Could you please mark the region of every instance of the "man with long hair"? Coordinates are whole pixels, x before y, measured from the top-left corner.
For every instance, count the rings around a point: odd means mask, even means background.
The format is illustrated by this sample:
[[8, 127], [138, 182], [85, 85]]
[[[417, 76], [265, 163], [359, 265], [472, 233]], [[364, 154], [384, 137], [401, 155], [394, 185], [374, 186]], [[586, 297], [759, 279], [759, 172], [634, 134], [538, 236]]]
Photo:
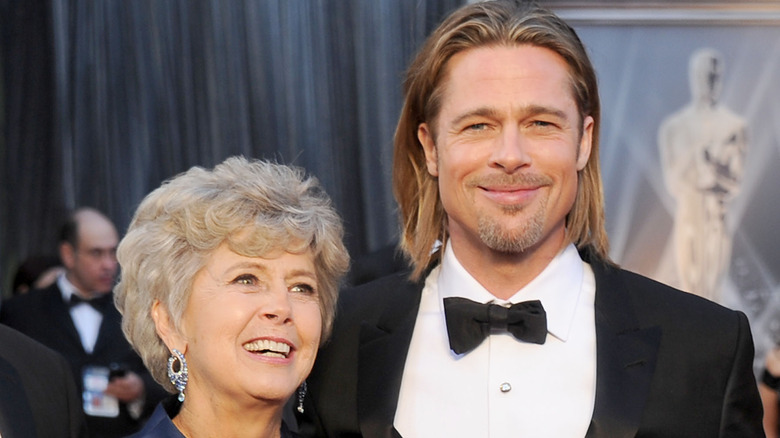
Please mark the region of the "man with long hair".
[[525, 2], [491, 1], [469, 4], [454, 12], [434, 31], [410, 65], [404, 85], [405, 99], [395, 137], [394, 188], [402, 220], [402, 247], [411, 262], [411, 272], [386, 277], [343, 293], [331, 343], [321, 352], [309, 382], [312, 420], [320, 436], [487, 437], [762, 436], [760, 403], [752, 370], [753, 344], [745, 315], [621, 269], [609, 260], [598, 152], [600, 108], [595, 71], [575, 31], [553, 13]]

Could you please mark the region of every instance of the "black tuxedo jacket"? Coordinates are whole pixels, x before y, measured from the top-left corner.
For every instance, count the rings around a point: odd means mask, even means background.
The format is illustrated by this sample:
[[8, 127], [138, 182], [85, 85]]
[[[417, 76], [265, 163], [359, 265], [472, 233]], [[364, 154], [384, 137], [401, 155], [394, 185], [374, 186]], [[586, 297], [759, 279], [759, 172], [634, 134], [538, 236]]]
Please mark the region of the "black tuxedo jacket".
[[[597, 344], [597, 385], [594, 411], [587, 437], [611, 438], [630, 437], [763, 437], [762, 409], [752, 368], [754, 352], [750, 329], [745, 315], [630, 272], [598, 263], [591, 263], [596, 279], [595, 313]], [[332, 339], [320, 352], [308, 381], [307, 418], [302, 419], [301, 431], [329, 437], [400, 437], [393, 425], [405, 361], [417, 314], [423, 284], [407, 282], [407, 273], [400, 273], [345, 291], [341, 296]], [[453, 388], [453, 397], [457, 397], [457, 388]]]
[[71, 372], [65, 359], [57, 353], [26, 336], [0, 324], [0, 434], [4, 438], [73, 438], [87, 436], [81, 406], [81, 399], [71, 378]]
[[[113, 363], [117, 363], [138, 374], [144, 381], [146, 392], [145, 415], [141, 416], [142, 421], [150, 415], [156, 405], [167, 393], [152, 379], [138, 355], [134, 352], [122, 333], [121, 326], [121, 315], [114, 306], [110, 306], [104, 313], [96, 344], [92, 353], [87, 353], [82, 346], [79, 335], [70, 315], [69, 308], [63, 301], [61, 292], [56, 284], [42, 290], [34, 290], [7, 300], [0, 307], [0, 322], [21, 332], [63, 355], [69, 362], [80, 399], [83, 388], [82, 369], [88, 365], [108, 366]], [[119, 417], [111, 418], [86, 416], [90, 435], [104, 437], [125, 436], [139, 429], [142, 424], [130, 416], [125, 405], [121, 404]]]

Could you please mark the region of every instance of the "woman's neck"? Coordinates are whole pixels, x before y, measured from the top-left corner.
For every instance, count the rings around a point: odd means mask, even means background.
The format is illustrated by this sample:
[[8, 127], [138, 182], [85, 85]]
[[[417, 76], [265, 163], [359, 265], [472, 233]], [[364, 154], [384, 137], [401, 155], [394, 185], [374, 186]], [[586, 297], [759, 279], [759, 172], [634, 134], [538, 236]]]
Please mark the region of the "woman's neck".
[[274, 438], [280, 437], [281, 422], [283, 406], [267, 405], [260, 405], [243, 407], [237, 404], [223, 405], [212, 400], [206, 400], [202, 402], [188, 398], [182, 406], [180, 411], [172, 421], [186, 438], [210, 438], [214, 437], [235, 438], [251, 437]]

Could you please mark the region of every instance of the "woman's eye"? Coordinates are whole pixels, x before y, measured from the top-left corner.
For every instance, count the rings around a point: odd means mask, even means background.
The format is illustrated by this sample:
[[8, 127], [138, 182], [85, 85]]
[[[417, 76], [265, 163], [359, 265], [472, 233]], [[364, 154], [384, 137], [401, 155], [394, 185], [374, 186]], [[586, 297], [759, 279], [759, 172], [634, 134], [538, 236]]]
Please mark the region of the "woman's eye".
[[307, 294], [313, 294], [316, 292], [315, 288], [310, 285], [303, 283], [301, 284], [297, 284], [291, 287], [290, 290], [292, 292]]
[[247, 274], [245, 275], [241, 275], [235, 278], [233, 281], [234, 284], [245, 285], [252, 285], [256, 283], [256, 277], [252, 275]]

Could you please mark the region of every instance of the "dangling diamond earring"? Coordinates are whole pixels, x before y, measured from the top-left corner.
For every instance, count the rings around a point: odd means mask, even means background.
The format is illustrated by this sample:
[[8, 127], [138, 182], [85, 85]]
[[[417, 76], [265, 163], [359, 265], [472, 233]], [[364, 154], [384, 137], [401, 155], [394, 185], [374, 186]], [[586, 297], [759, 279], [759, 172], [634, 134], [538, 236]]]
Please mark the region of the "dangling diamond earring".
[[302, 414], [304, 413], [304, 408], [303, 404], [304, 400], [307, 390], [307, 383], [305, 380], [297, 390], [297, 411]]
[[185, 398], [184, 390], [186, 387], [188, 380], [188, 373], [187, 364], [184, 355], [176, 349], [173, 349], [171, 355], [168, 360], [167, 373], [170, 381], [179, 392], [178, 398], [179, 402], [183, 402]]

